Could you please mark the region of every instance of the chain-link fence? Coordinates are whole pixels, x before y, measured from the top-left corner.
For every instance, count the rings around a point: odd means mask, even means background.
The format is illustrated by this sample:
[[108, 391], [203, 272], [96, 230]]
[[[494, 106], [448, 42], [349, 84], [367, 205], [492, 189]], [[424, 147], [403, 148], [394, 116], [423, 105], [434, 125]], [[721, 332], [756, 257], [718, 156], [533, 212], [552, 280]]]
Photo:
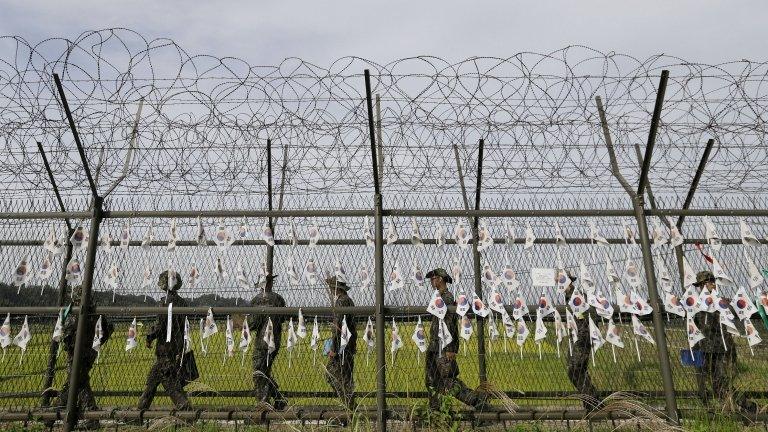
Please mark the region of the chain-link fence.
[[[62, 392], [73, 371], [89, 371], [95, 403], [80, 414], [86, 418], [137, 420], [173, 415], [187, 419], [324, 419], [351, 415], [327, 380], [325, 342], [332, 334], [332, 317], [338, 313], [326, 276], [345, 277], [355, 306], [347, 317], [361, 337], [370, 321], [375, 341], [359, 342], [352, 373], [358, 413], [385, 429], [387, 421], [421, 417], [427, 404], [426, 356], [412, 339], [421, 321], [431, 336], [428, 306], [434, 290], [424, 274], [440, 266], [452, 274], [451, 293], [490, 301], [498, 291], [504, 306], [484, 318], [468, 313], [472, 336], [460, 338], [456, 358], [462, 382], [495, 398], [469, 417], [499, 421], [525, 418], [610, 419], [626, 411], [675, 423], [714, 410], [758, 420], [765, 401], [766, 350], [756, 335], [768, 326], [760, 300], [764, 287], [766, 221], [763, 63], [740, 62], [709, 66], [661, 56], [642, 61], [574, 46], [547, 55], [523, 54], [504, 59], [476, 58], [452, 64], [433, 58], [403, 59], [383, 66], [358, 58], [342, 59], [326, 69], [294, 59], [275, 67], [253, 67], [237, 60], [189, 55], [172, 42], [147, 41], [128, 30], [86, 33], [59, 53], [60, 39], [33, 45], [17, 38], [4, 39], [24, 56], [4, 57], [0, 127], [9, 151], [0, 173], [0, 270], [9, 277], [1, 286], [0, 313], [9, 320], [0, 366], [0, 419], [77, 420], [74, 402], [65, 405]], [[161, 271], [176, 271], [187, 307], [170, 310], [189, 321], [188, 343], [200, 374], [186, 386], [193, 408], [178, 410], [162, 391], [148, 412], [137, 405], [157, 356], [143, 343], [151, 329], [165, 328], [168, 310], [156, 281]], [[572, 369], [577, 343], [549, 313], [537, 322], [542, 297], [553, 304], [564, 322], [569, 311], [563, 285], [536, 282], [539, 269], [566, 270], [577, 277], [575, 287], [604, 297], [614, 310], [597, 320], [591, 347], [605, 338], [613, 340], [592, 351], [585, 363], [602, 404], [585, 412]], [[724, 367], [715, 374], [695, 363], [700, 344], [692, 345], [686, 313], [667, 303], [670, 295], [686, 301], [683, 257], [694, 273], [711, 268], [718, 278], [717, 297], [739, 300], [741, 286], [756, 310], [746, 319], [712, 323], [717, 315], [706, 311], [703, 326], [719, 330], [723, 349], [706, 361]], [[253, 357], [260, 334], [240, 348], [243, 324], [263, 315], [286, 317], [272, 374], [289, 409], [266, 411], [255, 395]], [[91, 367], [86, 360], [94, 345], [79, 329], [67, 343], [81, 346], [77, 362], [59, 341], [58, 318], [115, 326]], [[287, 308], [252, 306], [269, 274], [278, 275], [270, 289], [284, 298]], [[702, 388], [717, 398], [729, 397], [734, 404], [703, 405]], [[308, 333], [288, 344], [288, 335], [299, 323], [300, 310]], [[647, 314], [634, 305], [623, 311], [624, 295], [654, 308]], [[219, 332], [202, 337], [209, 308]], [[677, 248], [660, 241], [673, 235], [677, 226], [684, 240]], [[372, 91], [365, 91], [363, 69], [372, 69]], [[135, 347], [125, 349], [129, 332], [137, 334]], [[648, 139], [644, 157], [633, 143]], [[395, 325], [403, 347], [392, 346]], [[505, 316], [527, 312], [511, 325]], [[118, 40], [128, 51], [107, 50]], [[757, 236], [745, 240], [744, 222]], [[90, 297], [94, 305], [77, 303], [78, 296]], [[615, 328], [622, 343], [606, 336]], [[64, 79], [57, 89], [52, 73]]]

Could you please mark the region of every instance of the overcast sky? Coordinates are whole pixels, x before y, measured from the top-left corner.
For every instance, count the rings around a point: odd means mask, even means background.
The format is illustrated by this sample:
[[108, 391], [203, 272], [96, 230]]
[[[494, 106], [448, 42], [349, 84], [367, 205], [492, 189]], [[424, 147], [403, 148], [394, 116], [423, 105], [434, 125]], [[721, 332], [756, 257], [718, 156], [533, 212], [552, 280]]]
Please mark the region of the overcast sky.
[[621, 52], [642, 58], [659, 52], [709, 64], [745, 58], [755, 60], [768, 58], [768, 28], [764, 22], [768, 12], [768, 1], [715, 1], [690, 0], [680, 1], [496, 1], [456, 2], [444, 0], [324, 1], [317, 0], [204, 2], [180, 1], [28, 1], [8, 2], [0, 15], [0, 34], [20, 35], [32, 42], [51, 36], [74, 38], [83, 31], [112, 27], [128, 27], [151, 38], [166, 37], [174, 39], [191, 54], [209, 54], [240, 57], [252, 64], [273, 64], [286, 57], [295, 56], [323, 65], [341, 56], [354, 55], [380, 62], [415, 55], [434, 55], [456, 60], [475, 55], [506, 56], [522, 51], [549, 51], [573, 44], [584, 44], [600, 50]]

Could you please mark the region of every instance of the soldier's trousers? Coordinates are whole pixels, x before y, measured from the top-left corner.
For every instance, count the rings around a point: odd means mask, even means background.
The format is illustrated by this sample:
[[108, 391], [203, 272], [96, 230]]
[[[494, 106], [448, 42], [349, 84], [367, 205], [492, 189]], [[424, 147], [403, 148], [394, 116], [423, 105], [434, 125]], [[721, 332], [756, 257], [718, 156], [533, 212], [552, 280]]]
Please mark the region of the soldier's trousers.
[[[78, 398], [79, 410], [93, 410], [98, 409], [96, 403], [95, 398], [90, 383], [90, 373], [96, 358], [92, 356], [87, 356], [82, 366], [81, 372], [78, 384], [79, 389]], [[57, 406], [63, 408], [67, 406], [69, 387], [69, 373], [60, 392], [58, 398]], [[68, 355], [68, 371], [72, 370], [72, 358]]]
[[581, 344], [581, 337], [574, 345], [572, 354], [568, 361], [568, 377], [578, 392], [580, 396], [584, 398], [582, 401], [584, 408], [588, 410], [595, 408], [598, 404], [597, 393], [592, 381], [588, 368], [591, 354], [591, 347], [586, 344]]
[[478, 392], [470, 390], [458, 377], [459, 373], [458, 365], [455, 359], [451, 360], [444, 355], [440, 356], [438, 352], [428, 350], [426, 354], [425, 377], [425, 383], [428, 391], [430, 407], [433, 409], [439, 409], [439, 403], [438, 394], [450, 395], [470, 406], [477, 407], [482, 403], [484, 399]]
[[277, 348], [270, 355], [266, 349], [255, 349], [253, 353], [253, 374], [254, 392], [258, 401], [269, 402], [271, 399], [276, 400], [280, 398], [279, 387], [271, 374], [272, 367], [278, 352]]
[[327, 365], [327, 381], [342, 400], [346, 407], [351, 410], [355, 410], [354, 385], [353, 377], [354, 363], [354, 354], [346, 353], [342, 365], [342, 356], [339, 354], [329, 358]]
[[710, 399], [711, 395], [707, 385], [707, 381], [711, 382], [712, 392], [720, 403], [728, 404], [732, 404], [732, 408], [740, 408], [749, 411], [753, 411], [757, 408], [754, 402], [747, 400], [745, 396], [734, 391], [733, 381], [736, 364], [730, 353], [719, 353], [703, 352], [704, 360], [704, 365], [696, 370], [696, 376], [699, 389], [699, 396], [706, 405]]
[[158, 357], [155, 362], [147, 378], [145, 388], [139, 400], [138, 408], [143, 410], [149, 408], [155, 396], [158, 387], [161, 383], [165, 390], [178, 410], [188, 410], [192, 408], [184, 390], [184, 384], [179, 363], [172, 358], [162, 357]]

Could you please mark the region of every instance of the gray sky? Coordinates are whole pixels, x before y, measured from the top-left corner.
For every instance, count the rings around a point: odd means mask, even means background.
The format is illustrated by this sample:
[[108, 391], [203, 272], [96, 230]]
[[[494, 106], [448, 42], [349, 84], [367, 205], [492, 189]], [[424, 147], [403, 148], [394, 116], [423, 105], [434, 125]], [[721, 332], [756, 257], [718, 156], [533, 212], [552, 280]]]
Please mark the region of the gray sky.
[[341, 56], [354, 55], [380, 62], [415, 55], [434, 55], [456, 60], [475, 55], [506, 56], [522, 51], [548, 51], [572, 44], [584, 44], [600, 50], [621, 52], [640, 58], [659, 53], [677, 56], [693, 61], [716, 63], [727, 60], [764, 59], [768, 48], [768, 31], [763, 20], [768, 14], [768, 1], [709, 1], [695, 0], [673, 1], [508, 1], [458, 2], [442, 0], [338, 1], [292, 0], [279, 2], [209, 1], [196, 5], [189, 1], [81, 1], [77, 2], [45, 1], [8, 2], [0, 15], [0, 33], [20, 35], [32, 42], [49, 37], [75, 37], [83, 31], [112, 27], [128, 27], [150, 38], [167, 37], [174, 39], [191, 54], [210, 54], [240, 57], [252, 64], [273, 64], [286, 57], [298, 56], [322, 66]]

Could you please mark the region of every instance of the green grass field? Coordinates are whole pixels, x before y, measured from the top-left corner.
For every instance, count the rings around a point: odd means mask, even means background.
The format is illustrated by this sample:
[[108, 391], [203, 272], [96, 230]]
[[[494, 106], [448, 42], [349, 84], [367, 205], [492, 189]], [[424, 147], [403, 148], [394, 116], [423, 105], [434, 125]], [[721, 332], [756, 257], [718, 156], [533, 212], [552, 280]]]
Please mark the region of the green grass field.
[[[548, 337], [541, 345], [542, 359], [531, 335], [523, 348], [523, 359], [517, 346], [512, 339], [505, 343], [503, 336], [493, 343], [486, 340], [488, 380], [498, 390], [521, 392], [554, 391], [565, 395], [575, 392], [566, 375], [567, 342], [563, 341], [559, 358], [554, 337], [554, 329], [550, 327]], [[639, 340], [641, 362], [637, 358], [630, 326], [625, 323], [623, 339], [627, 348], [615, 350], [617, 363], [613, 361], [612, 351], [608, 343], [596, 353], [595, 366], [589, 366], [595, 384], [600, 390], [641, 392], [662, 391], [661, 380], [655, 346]], [[124, 352], [127, 323], [119, 323], [110, 341], [103, 347], [99, 362], [90, 373], [94, 391], [142, 391], [147, 374], [154, 360], [154, 351], [144, 347], [143, 328], [139, 329], [139, 346], [129, 353]], [[201, 378], [187, 388], [213, 391], [250, 390], [252, 386], [251, 350], [247, 351], [244, 362], [238, 350], [232, 358], [224, 359], [225, 339], [223, 323], [219, 321], [220, 332], [208, 339], [209, 353], [202, 355], [197, 328], [193, 332], [194, 347]], [[20, 348], [9, 346], [0, 364], [0, 393], [24, 393], [41, 394], [52, 329], [35, 324], [32, 328], [33, 336], [22, 362], [19, 366]], [[331, 390], [324, 377], [322, 347], [316, 355], [309, 347], [309, 337], [303, 339], [290, 355], [283, 346], [272, 371], [284, 392], [326, 392]], [[389, 349], [389, 325], [387, 329], [387, 390], [405, 393], [424, 391], [424, 359], [410, 339], [413, 329], [413, 323], [398, 323], [404, 344], [393, 364]], [[739, 339], [739, 374], [737, 385], [738, 390], [764, 390], [764, 378], [768, 372], [765, 351], [762, 347], [752, 357], [744, 340]], [[668, 330], [675, 385], [678, 390], [695, 390], [693, 369], [679, 365], [678, 350], [687, 346], [682, 327]], [[355, 379], [357, 390], [372, 395], [362, 403], [374, 404], [375, 378], [375, 352], [368, 354], [361, 339], [355, 365]], [[461, 342], [458, 358], [462, 378], [471, 388], [479, 385], [476, 338], [474, 334], [469, 343]], [[195, 406], [246, 406], [254, 403], [248, 397], [192, 397]], [[7, 397], [0, 399], [3, 409], [18, 409], [39, 406], [39, 397]], [[100, 406], [132, 407], [136, 404], [138, 396], [98, 396]], [[332, 405], [338, 403], [332, 398], [310, 396], [292, 399], [290, 403]], [[54, 388], [60, 388], [66, 376], [65, 354], [61, 352], [58, 358]], [[518, 404], [574, 404], [575, 400], [556, 398], [551, 400], [535, 399], [517, 399]], [[167, 406], [171, 401], [165, 397], [158, 397], [155, 406]], [[327, 338], [329, 331], [321, 326], [321, 335]], [[235, 346], [239, 341], [239, 331], [235, 330]], [[532, 334], [534, 323], [528, 323]], [[307, 321], [311, 332], [311, 317]]]

